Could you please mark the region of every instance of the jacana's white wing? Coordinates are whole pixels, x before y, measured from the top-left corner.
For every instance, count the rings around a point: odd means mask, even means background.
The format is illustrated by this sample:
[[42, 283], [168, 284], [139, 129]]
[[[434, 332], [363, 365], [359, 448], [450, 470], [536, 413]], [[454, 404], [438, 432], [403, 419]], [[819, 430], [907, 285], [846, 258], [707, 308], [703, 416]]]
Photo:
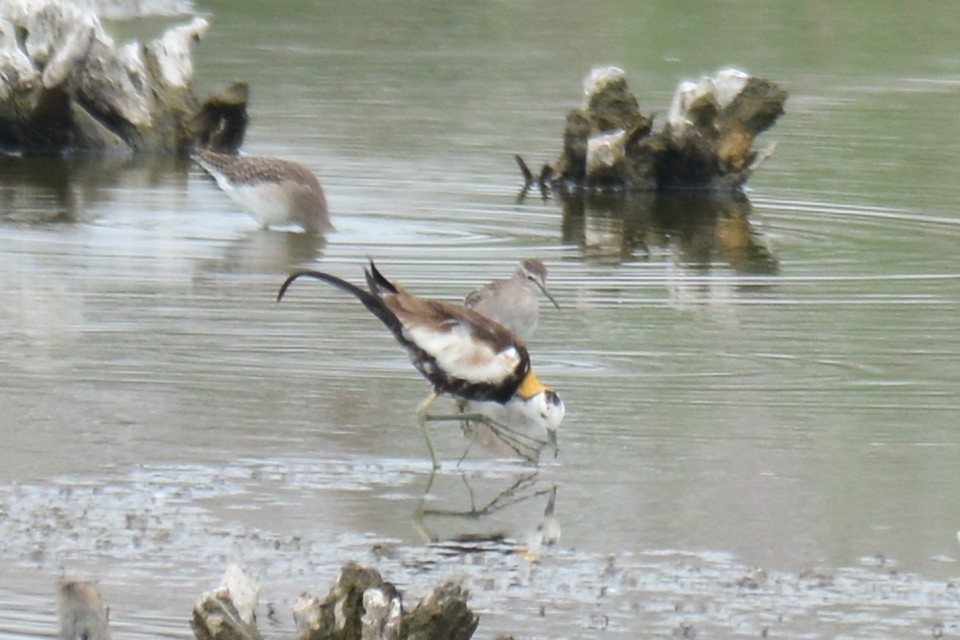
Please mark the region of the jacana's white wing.
[[514, 373], [521, 364], [521, 355], [513, 345], [498, 352], [487, 342], [477, 340], [469, 325], [459, 321], [453, 321], [440, 326], [429, 324], [413, 324], [404, 327], [405, 337], [435, 359], [439, 367], [449, 376], [473, 383], [498, 383]]

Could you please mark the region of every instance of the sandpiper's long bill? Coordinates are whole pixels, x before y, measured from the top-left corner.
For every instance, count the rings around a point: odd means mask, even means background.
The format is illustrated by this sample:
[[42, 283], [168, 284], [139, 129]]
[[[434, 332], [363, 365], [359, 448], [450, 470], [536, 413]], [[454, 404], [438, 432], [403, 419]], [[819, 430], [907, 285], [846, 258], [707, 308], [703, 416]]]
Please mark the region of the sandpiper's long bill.
[[221, 153], [198, 147], [192, 156], [216, 181], [219, 187], [237, 204], [253, 217], [264, 230], [269, 226], [296, 223], [308, 231], [323, 232], [335, 230], [329, 218], [326, 200], [322, 187], [314, 174], [302, 164], [278, 158]]
[[484, 315], [509, 328], [523, 340], [528, 340], [537, 326], [539, 315], [539, 293], [543, 293], [558, 310], [559, 305], [546, 287], [547, 268], [542, 261], [536, 258], [522, 260], [509, 279], [496, 279], [471, 292], [465, 297], [464, 306]]
[[468, 401], [489, 402], [504, 405], [513, 402], [520, 405], [560, 407], [559, 419], [555, 407], [550, 414], [558, 426], [563, 417], [562, 406], [557, 395], [541, 383], [532, 371], [528, 352], [523, 344], [512, 331], [476, 312], [458, 305], [437, 300], [418, 297], [386, 279], [372, 261], [365, 272], [369, 291], [328, 273], [309, 270], [295, 272], [285, 280], [278, 294], [278, 300], [282, 299], [289, 286], [299, 277], [311, 277], [327, 282], [353, 295], [391, 331], [398, 342], [406, 349], [413, 364], [433, 386], [433, 391], [421, 404], [417, 412], [419, 425], [426, 441], [435, 469], [439, 465], [425, 422], [434, 418], [427, 413], [439, 394], [446, 393]]

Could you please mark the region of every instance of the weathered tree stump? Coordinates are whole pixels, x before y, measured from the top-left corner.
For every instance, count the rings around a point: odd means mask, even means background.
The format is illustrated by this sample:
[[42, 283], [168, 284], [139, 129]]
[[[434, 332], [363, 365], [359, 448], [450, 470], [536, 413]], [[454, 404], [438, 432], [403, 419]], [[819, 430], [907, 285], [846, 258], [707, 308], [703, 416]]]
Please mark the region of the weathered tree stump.
[[409, 640], [470, 640], [479, 623], [479, 619], [466, 605], [467, 593], [457, 584], [449, 582], [434, 589], [404, 618], [402, 638]]
[[297, 629], [297, 640], [468, 640], [476, 630], [479, 620], [465, 604], [469, 594], [458, 585], [448, 582], [434, 589], [409, 613], [403, 611], [401, 595], [394, 585], [383, 580], [376, 570], [348, 562], [342, 569], [329, 593], [324, 599], [303, 595], [294, 605], [294, 618]]
[[384, 583], [376, 587], [368, 589], [363, 594], [363, 605], [364, 613], [361, 619], [361, 640], [400, 640], [402, 631], [402, 598], [398, 590], [391, 583]]
[[207, 98], [194, 113], [188, 124], [188, 138], [192, 140], [196, 147], [222, 152], [232, 153], [237, 152], [242, 144], [249, 119], [247, 109], [249, 89], [246, 82], [236, 81], [221, 91]]
[[[752, 151], [755, 137], [770, 128], [782, 114], [787, 93], [771, 81], [749, 76], [740, 70], [726, 69], [697, 83], [681, 83], [673, 100], [667, 123], [661, 131], [653, 132], [653, 117], [641, 114], [636, 96], [628, 90], [625, 73], [616, 67], [595, 68], [584, 82], [585, 105], [568, 113], [564, 134], [562, 154], [554, 164], [544, 166], [537, 180], [542, 191], [580, 189], [650, 191], [689, 189], [732, 191], [740, 188], [765, 156]], [[528, 190], [534, 181], [532, 173], [518, 157]]]
[[81, 580], [61, 579], [58, 584], [57, 592], [59, 640], [112, 640], [108, 625], [108, 611], [104, 606], [95, 583]]
[[75, 152], [147, 153], [188, 152], [198, 137], [212, 134], [197, 127], [218, 125], [196, 117], [201, 105], [190, 89], [193, 73], [191, 45], [205, 35], [209, 24], [198, 16], [186, 24], [170, 28], [162, 36], [143, 45], [135, 41], [118, 48], [94, 13], [62, 0], [3, 0], [0, 4], [0, 150], [28, 154]]
[[294, 603], [293, 613], [297, 631], [297, 640], [352, 640], [361, 638], [364, 593], [370, 589], [378, 589], [385, 584], [379, 573], [374, 569], [361, 566], [352, 562], [344, 565], [327, 596], [323, 600], [304, 594]]
[[[480, 620], [467, 606], [468, 592], [451, 581], [433, 589], [409, 614], [403, 611], [401, 594], [393, 584], [385, 581], [375, 569], [351, 562], [344, 565], [328, 595], [323, 599], [303, 594], [293, 606], [297, 640], [470, 640]], [[221, 586], [201, 596], [194, 608], [190, 623], [197, 640], [262, 640], [255, 614], [259, 596], [259, 584], [238, 565], [227, 569]], [[106, 609], [103, 605], [95, 583], [77, 580], [60, 580], [57, 593], [60, 640], [111, 640]]]
[[254, 578], [237, 566], [231, 565], [226, 572], [221, 586], [214, 590], [203, 595], [195, 606], [191, 620], [191, 626], [198, 640], [263, 640], [256, 625], [255, 611], [259, 595], [259, 587]]

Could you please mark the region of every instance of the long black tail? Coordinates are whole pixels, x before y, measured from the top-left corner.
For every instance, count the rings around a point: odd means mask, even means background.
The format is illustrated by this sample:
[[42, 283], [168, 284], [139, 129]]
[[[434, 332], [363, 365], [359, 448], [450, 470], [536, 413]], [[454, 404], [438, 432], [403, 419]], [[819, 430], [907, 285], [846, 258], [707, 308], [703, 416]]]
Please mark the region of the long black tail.
[[[380, 319], [394, 334], [399, 339], [402, 333], [402, 327], [398, 319], [386, 306], [379, 296], [331, 274], [312, 270], [303, 270], [291, 274], [283, 283], [278, 293], [277, 302], [281, 300], [291, 284], [300, 277], [309, 277], [326, 282], [357, 297], [365, 307]], [[387, 280], [374, 269], [375, 273], [386, 282]]]

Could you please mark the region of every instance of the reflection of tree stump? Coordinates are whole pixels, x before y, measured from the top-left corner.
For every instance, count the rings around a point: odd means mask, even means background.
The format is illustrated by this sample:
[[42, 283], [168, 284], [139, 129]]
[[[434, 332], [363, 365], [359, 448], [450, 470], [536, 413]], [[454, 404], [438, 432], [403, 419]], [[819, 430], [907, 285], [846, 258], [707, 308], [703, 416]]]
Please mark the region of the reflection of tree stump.
[[760, 274], [776, 274], [779, 268], [777, 257], [772, 254], [763, 237], [749, 222], [752, 204], [743, 192], [726, 193], [689, 190], [666, 192], [601, 193], [561, 192], [558, 197], [563, 206], [563, 242], [579, 246], [584, 255], [592, 260], [615, 263], [634, 259], [638, 249], [649, 257], [652, 248], [668, 246], [687, 265], [696, 268], [707, 268], [716, 264], [725, 264], [739, 273]]
[[584, 84], [586, 105], [568, 114], [563, 143], [563, 152], [555, 164], [545, 166], [541, 174], [541, 188], [576, 188], [651, 191], [671, 189], [736, 190], [743, 185], [759, 162], [758, 155], [752, 148], [755, 137], [771, 127], [782, 113], [787, 94], [773, 82], [729, 68], [696, 83], [681, 83], [677, 90], [665, 127], [659, 132], [652, 133], [653, 118], [640, 114], [637, 98], [628, 90], [624, 71], [614, 68], [594, 69]]

